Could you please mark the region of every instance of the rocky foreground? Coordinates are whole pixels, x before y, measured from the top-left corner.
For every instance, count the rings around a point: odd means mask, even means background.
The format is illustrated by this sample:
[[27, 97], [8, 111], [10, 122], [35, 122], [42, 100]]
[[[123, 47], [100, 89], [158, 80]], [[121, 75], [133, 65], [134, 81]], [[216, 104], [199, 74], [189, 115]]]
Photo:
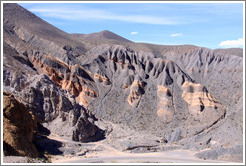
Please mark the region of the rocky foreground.
[[[176, 46], [163, 46], [132, 42], [108, 31], [86, 35], [80, 34], [68, 34], [58, 29], [16, 4], [3, 4], [3, 71], [4, 101], [4, 156], [13, 155], [34, 157], [42, 157], [46, 160], [58, 155], [73, 156], [84, 156], [90, 152], [104, 153], [104, 147], [96, 146], [95, 142], [102, 141], [104, 145], [118, 151], [135, 153], [158, 152], [168, 151], [181, 149], [194, 151], [197, 158], [206, 159], [242, 162], [243, 152], [243, 63], [242, 49], [214, 50], [190, 45]], [[28, 163], [35, 160], [20, 160]]]

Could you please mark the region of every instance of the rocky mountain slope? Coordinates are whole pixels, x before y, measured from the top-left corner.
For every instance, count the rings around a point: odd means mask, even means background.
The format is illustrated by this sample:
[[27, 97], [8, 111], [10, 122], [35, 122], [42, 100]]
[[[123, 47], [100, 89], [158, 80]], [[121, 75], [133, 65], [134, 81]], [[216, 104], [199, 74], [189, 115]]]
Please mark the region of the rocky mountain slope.
[[[132, 42], [108, 31], [86, 35], [74, 34], [68, 34], [52, 26], [16, 4], [4, 4], [3, 18], [4, 24], [3, 80], [4, 90], [10, 92], [34, 114], [40, 123], [47, 127], [50, 131], [58, 134], [63, 137], [76, 141], [85, 142], [96, 141], [102, 139], [106, 139], [110, 145], [118, 149], [138, 151], [139, 150], [148, 151], [150, 147], [155, 147], [161, 144], [167, 147], [200, 150], [207, 148], [217, 149], [222, 147], [229, 153], [221, 153], [217, 156], [233, 155], [228, 148], [236, 148], [237, 154], [242, 154], [243, 132], [243, 61], [241, 49], [221, 50], [212, 50], [195, 46], [186, 45], [180, 46], [163, 46]], [[205, 155], [214, 152], [209, 150]]]

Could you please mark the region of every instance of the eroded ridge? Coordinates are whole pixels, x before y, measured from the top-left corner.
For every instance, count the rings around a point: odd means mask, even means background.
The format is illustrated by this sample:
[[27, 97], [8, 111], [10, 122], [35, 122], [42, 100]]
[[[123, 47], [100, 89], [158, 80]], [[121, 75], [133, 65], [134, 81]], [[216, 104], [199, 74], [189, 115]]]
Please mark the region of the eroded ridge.
[[98, 97], [98, 93], [94, 90], [96, 87], [93, 79], [92, 78], [92, 74], [88, 71], [87, 71], [82, 67], [78, 65], [69, 65], [61, 61], [51, 57], [50, 56], [45, 54], [43, 55], [38, 52], [35, 52], [35, 53], [28, 55], [30, 60], [39, 73], [40, 74], [45, 74], [60, 87], [64, 90], [68, 90], [71, 94], [75, 96], [76, 102], [83, 106], [87, 107], [91, 101]]
[[158, 97], [158, 104], [157, 109], [158, 107], [157, 113], [158, 117], [159, 117], [163, 118], [164, 122], [170, 122], [173, 118], [174, 114], [174, 110], [173, 106], [172, 97], [171, 91], [166, 87], [161, 85], [158, 85], [157, 95]]
[[137, 105], [138, 105], [141, 98], [144, 93], [144, 88], [146, 84], [145, 82], [138, 80], [134, 80], [130, 88], [130, 93], [128, 97], [128, 100], [127, 100], [129, 104], [133, 107], [137, 107]]
[[221, 104], [211, 95], [203, 85], [196, 83], [185, 81], [182, 85], [182, 91], [183, 89], [182, 98], [187, 102], [189, 109], [189, 113], [195, 116], [201, 117], [200, 118], [200, 120], [213, 119], [219, 118], [224, 115], [225, 111]]

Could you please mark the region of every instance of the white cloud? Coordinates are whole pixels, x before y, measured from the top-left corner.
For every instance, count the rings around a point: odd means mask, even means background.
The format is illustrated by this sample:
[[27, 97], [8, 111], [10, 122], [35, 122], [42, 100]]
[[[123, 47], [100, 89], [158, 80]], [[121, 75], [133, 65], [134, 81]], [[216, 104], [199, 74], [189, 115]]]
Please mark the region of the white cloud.
[[171, 34], [171, 38], [172, 37], [182, 36], [184, 34], [180, 33], [176, 33], [178, 34]]
[[131, 35], [135, 35], [139, 33], [136, 31], [132, 32], [131, 31]]
[[133, 39], [133, 42], [140, 43], [145, 43], [159, 45], [183, 45], [185, 44], [180, 42], [178, 43], [168, 42], [154, 41], [134, 41]]
[[244, 39], [240, 38], [237, 40], [229, 40], [223, 41], [218, 45], [225, 48], [242, 47], [243, 45], [243, 40]]
[[88, 20], [92, 19], [105, 20], [109, 20], [120, 21], [138, 23], [150, 24], [163, 25], [174, 25], [182, 23], [178, 21], [177, 20], [176, 22], [174, 18], [162, 17], [157, 17], [145, 15], [123, 15], [115, 13], [112, 13], [105, 10], [91, 9], [81, 9], [81, 10], [70, 8], [55, 8], [57, 9], [51, 8], [30, 8], [27, 10], [41, 14], [42, 16], [54, 18], [58, 18], [68, 20]]

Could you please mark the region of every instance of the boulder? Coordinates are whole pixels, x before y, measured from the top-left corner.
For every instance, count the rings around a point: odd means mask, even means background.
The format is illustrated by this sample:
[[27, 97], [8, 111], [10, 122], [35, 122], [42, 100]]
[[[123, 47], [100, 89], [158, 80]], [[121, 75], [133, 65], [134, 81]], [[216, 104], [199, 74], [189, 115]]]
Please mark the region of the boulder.
[[97, 141], [103, 138], [104, 138], [104, 134], [103, 130], [99, 129], [95, 124], [91, 123], [88, 119], [81, 116], [78, 120], [77, 125], [76, 123], [76, 128], [73, 132], [72, 140], [73, 139], [75, 141], [84, 142], [84, 143], [93, 141]]

